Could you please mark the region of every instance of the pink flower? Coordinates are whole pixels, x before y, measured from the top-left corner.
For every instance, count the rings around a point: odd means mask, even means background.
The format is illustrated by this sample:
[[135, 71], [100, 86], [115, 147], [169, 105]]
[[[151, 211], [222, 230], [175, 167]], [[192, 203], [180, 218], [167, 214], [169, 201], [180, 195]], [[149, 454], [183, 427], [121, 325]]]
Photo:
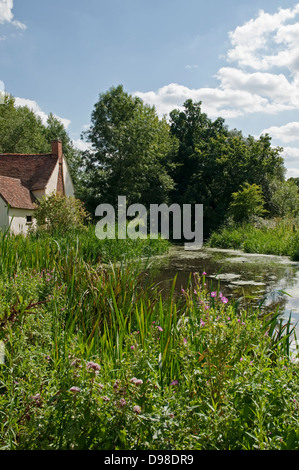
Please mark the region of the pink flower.
[[120, 406], [123, 407], [126, 405], [126, 400], [123, 398], [121, 398], [119, 404], [120, 402]]
[[227, 298], [223, 296], [222, 298], [221, 296], [221, 302], [225, 304], [228, 303], [228, 299]]
[[205, 325], [205, 322], [202, 320], [200, 320], [200, 325], [203, 326]]
[[91, 369], [97, 373], [100, 369], [100, 365], [92, 361], [91, 361], [87, 363], [86, 367], [87, 369]]
[[205, 271], [202, 273], [203, 276], [207, 274]]
[[135, 377], [133, 377], [130, 381], [130, 382], [135, 384], [137, 385], [141, 385], [143, 384], [143, 380], [142, 379], [138, 379]]
[[163, 328], [159, 326], [157, 326], [157, 328], [159, 331], [163, 331]]
[[70, 389], [71, 392], [76, 393], [80, 392], [82, 390], [78, 387], [74, 386], [73, 385]]
[[135, 413], [136, 414], [140, 414], [141, 413], [141, 409], [140, 406], [136, 405], [133, 407], [134, 414]]
[[216, 297], [217, 296], [217, 292], [216, 291], [212, 291], [214, 292], [211, 292], [211, 297]]
[[170, 386], [174, 386], [179, 384], [178, 380], [175, 380], [171, 382], [170, 385]]

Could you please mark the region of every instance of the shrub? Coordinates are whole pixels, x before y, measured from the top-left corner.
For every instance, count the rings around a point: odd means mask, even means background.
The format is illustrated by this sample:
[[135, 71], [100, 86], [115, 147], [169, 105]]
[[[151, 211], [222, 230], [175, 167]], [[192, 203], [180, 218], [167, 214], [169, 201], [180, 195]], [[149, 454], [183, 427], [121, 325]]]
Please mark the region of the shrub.
[[69, 197], [53, 193], [52, 195], [43, 198], [36, 207], [35, 214], [37, 230], [49, 232], [50, 234], [57, 233], [63, 234], [71, 231], [84, 229], [86, 223], [89, 219], [89, 215], [85, 210], [82, 202], [74, 197]]
[[248, 221], [253, 215], [261, 216], [267, 212], [264, 208], [264, 198], [262, 192], [261, 187], [255, 184], [245, 183], [239, 191], [232, 193], [232, 200], [229, 207], [229, 211], [233, 218], [237, 222]]

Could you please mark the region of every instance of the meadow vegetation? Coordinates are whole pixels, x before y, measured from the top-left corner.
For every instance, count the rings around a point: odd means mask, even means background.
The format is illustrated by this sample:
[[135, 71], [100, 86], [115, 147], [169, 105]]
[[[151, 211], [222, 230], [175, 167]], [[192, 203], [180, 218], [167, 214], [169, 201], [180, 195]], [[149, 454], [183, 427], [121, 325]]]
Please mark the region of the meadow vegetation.
[[294, 261], [299, 261], [299, 224], [298, 219], [291, 217], [282, 218], [264, 219], [255, 217], [250, 221], [239, 223], [233, 221], [229, 221], [219, 229], [212, 233], [207, 243], [210, 247], [216, 247], [226, 249], [240, 249], [246, 252], [251, 253], [272, 254], [280, 256], [288, 256]]
[[[220, 291], [207, 292], [205, 285], [205, 273], [191, 274], [188, 288], [179, 295], [174, 295], [174, 286], [167, 296], [162, 295], [143, 266], [136, 261], [103, 266], [98, 257], [91, 258], [84, 249], [92, 232], [86, 231], [81, 236], [58, 240], [51, 235], [24, 237], [3, 234], [0, 247], [1, 257], [0, 339], [5, 347], [5, 363], [0, 366], [0, 448], [12, 450], [56, 449], [168, 449], [245, 449], [299, 449], [298, 418], [299, 396], [298, 365], [290, 357], [291, 322], [283, 322], [277, 313], [264, 317], [261, 309], [244, 309], [236, 302], [230, 301]], [[113, 253], [115, 259], [122, 260], [126, 246], [117, 246]], [[150, 248], [153, 255], [160, 240], [153, 246], [142, 239], [143, 249]], [[112, 249], [97, 241], [108, 260]]]

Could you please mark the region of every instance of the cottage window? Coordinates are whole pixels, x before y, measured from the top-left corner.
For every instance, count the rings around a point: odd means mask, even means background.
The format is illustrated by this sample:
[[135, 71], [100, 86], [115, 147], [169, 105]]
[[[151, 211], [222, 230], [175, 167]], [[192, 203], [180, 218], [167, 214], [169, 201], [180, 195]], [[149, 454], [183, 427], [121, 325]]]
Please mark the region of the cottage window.
[[32, 224], [32, 215], [28, 215], [27, 214], [26, 219], [27, 224]]

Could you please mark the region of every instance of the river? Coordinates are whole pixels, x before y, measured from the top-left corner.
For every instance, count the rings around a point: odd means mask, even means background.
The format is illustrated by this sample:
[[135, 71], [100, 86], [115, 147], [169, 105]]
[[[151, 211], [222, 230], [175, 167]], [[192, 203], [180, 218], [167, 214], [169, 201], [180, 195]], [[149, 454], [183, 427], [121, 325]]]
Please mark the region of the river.
[[[288, 257], [257, 254], [250, 254], [237, 250], [230, 250], [206, 248], [196, 251], [189, 251], [181, 247], [172, 247], [167, 255], [156, 258], [154, 262], [155, 268], [155, 281], [160, 282], [162, 287], [167, 290], [171, 284], [175, 274], [177, 274], [177, 289], [185, 288], [191, 273], [196, 272], [201, 273], [206, 272], [206, 280], [208, 287], [215, 290], [219, 286], [224, 295], [229, 299], [236, 299], [242, 297], [245, 305], [257, 306], [263, 298], [267, 296], [264, 306], [264, 310], [275, 311], [277, 307], [281, 313], [281, 317], [287, 320], [291, 314], [293, 324], [299, 324], [299, 262], [292, 262]], [[299, 337], [299, 331], [297, 326], [296, 330]]]

